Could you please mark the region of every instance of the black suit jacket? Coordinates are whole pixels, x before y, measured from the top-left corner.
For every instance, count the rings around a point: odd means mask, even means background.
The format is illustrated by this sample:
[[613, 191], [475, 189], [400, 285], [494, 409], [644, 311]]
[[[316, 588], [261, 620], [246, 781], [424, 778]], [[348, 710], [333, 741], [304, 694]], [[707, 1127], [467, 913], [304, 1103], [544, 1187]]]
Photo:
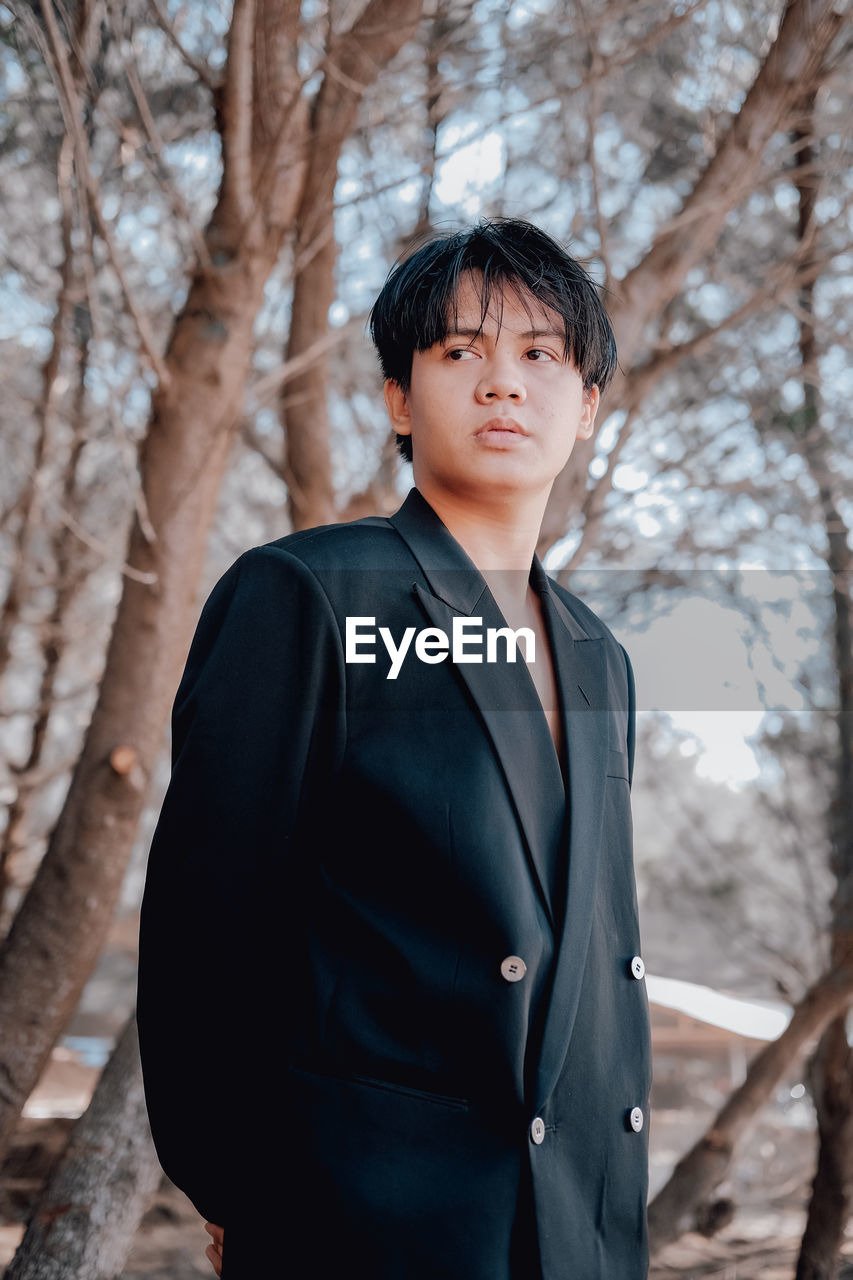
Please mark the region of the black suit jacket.
[[301, 532], [245, 553], [217, 584], [202, 613], [173, 711], [173, 774], [153, 842], [142, 914], [138, 1018], [152, 1132], [165, 1169], [205, 1216], [226, 1227], [225, 1278], [370, 1276], [374, 1280], [531, 1280], [613, 1280], [641, 1280], [645, 1273], [646, 1114], [650, 1064], [646, 994], [632, 961], [639, 951], [629, 803], [634, 717], [632, 674], [625, 652], [594, 614], [532, 564], [531, 583], [541, 596], [561, 698], [567, 757], [559, 763], [533, 682], [523, 662], [426, 664], [411, 650], [395, 681], [381, 642], [373, 664], [345, 662], [346, 617], [372, 618], [398, 641], [407, 627], [452, 630], [454, 617], [483, 618], [483, 627], [505, 625], [483, 577], [415, 489], [396, 515]]

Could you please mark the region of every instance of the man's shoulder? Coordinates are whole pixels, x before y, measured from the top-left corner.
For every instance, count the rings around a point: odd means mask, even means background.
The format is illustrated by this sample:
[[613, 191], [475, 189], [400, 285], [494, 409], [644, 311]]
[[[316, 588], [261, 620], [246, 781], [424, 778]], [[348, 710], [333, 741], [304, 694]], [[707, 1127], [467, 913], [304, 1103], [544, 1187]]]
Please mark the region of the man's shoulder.
[[277, 555], [300, 562], [305, 568], [315, 572], [353, 569], [388, 568], [398, 561], [401, 567], [411, 561], [410, 553], [388, 517], [371, 516], [352, 521], [318, 526], [292, 533], [253, 549], [254, 553]]
[[411, 586], [413, 560], [410, 552], [387, 518], [367, 517], [355, 521], [310, 528], [247, 549], [235, 559], [214, 584], [202, 608], [199, 628], [203, 633], [219, 631], [227, 618], [240, 619], [242, 628], [256, 628], [272, 635], [277, 627], [301, 616], [332, 624], [339, 609], [367, 595], [374, 596], [401, 582]]
[[409, 548], [388, 518], [366, 517], [355, 521], [312, 527], [245, 550], [217, 582], [211, 598], [229, 599], [235, 592], [241, 605], [260, 598], [268, 609], [314, 608], [371, 612], [358, 601], [385, 600], [392, 594], [409, 593], [418, 566]]

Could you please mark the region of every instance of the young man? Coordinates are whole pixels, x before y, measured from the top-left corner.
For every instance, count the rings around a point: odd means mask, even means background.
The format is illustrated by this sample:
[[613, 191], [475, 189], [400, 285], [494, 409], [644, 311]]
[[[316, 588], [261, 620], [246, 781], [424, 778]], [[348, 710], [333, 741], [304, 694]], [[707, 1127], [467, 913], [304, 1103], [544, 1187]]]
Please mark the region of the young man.
[[371, 314], [391, 421], [416, 483], [396, 515], [300, 532], [244, 554], [214, 588], [199, 624], [173, 711], [173, 775], [152, 847], [142, 923], [138, 1020], [152, 1130], [165, 1169], [213, 1226], [209, 1255], [227, 1280], [368, 1277], [372, 1280], [642, 1280], [646, 1273], [645, 1204], [649, 1040], [632, 863], [629, 791], [634, 743], [633, 684], [627, 654], [585, 605], [547, 578], [534, 554], [546, 500], [578, 437], [588, 438], [616, 357], [611, 328], [592, 282], [557, 243], [527, 222], [501, 220], [429, 242], [393, 270]]

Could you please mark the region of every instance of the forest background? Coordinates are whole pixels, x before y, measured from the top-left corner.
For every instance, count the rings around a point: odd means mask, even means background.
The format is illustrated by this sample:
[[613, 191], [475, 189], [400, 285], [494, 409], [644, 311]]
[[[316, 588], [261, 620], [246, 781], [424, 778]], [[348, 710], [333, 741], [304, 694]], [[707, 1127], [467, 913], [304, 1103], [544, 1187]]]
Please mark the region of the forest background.
[[[756, 1054], [692, 1146], [674, 1152], [649, 1209], [659, 1275], [738, 1274], [681, 1267], [672, 1249], [686, 1231], [715, 1232], [737, 1211], [725, 1194], [761, 1111], [795, 1070], [808, 1082], [816, 1193], [803, 1189], [803, 1241], [784, 1274], [807, 1278], [839, 1275], [853, 1191], [853, 1059], [844, 1022], [853, 996], [853, 669], [851, 622], [853, 214], [853, 31], [841, 0], [358, 0], [47, 0], [0, 6], [0, 335], [2, 358], [0, 509], [0, 895], [0, 1153], [12, 1174], [25, 1106], [74, 1016], [117, 922], [134, 921], [153, 822], [168, 779], [168, 713], [201, 603], [217, 576], [246, 548], [307, 525], [393, 511], [412, 482], [390, 439], [365, 316], [393, 261], [415, 237], [498, 215], [529, 217], [569, 245], [604, 287], [620, 350], [620, 373], [604, 401], [594, 442], [579, 446], [550, 500], [540, 550], [548, 569], [601, 612], [631, 652], [638, 675], [641, 738], [634, 786], [637, 868], [648, 970], [753, 997], [784, 1000], [793, 1011], [785, 1031]], [[143, 1115], [129, 982], [109, 989], [116, 1045], [88, 1108], [42, 1186], [8, 1280], [118, 1276], [159, 1178]]]

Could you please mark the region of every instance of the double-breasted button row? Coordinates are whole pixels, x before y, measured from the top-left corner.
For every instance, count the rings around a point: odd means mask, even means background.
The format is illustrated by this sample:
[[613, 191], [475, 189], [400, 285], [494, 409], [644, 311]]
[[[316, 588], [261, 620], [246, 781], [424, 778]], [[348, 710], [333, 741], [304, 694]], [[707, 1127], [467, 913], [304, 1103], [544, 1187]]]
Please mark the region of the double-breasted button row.
[[[511, 955], [504, 958], [500, 966], [500, 970], [503, 977], [507, 982], [518, 982], [526, 975], [527, 966], [521, 956]], [[634, 979], [641, 980], [645, 974], [645, 965], [641, 956], [635, 954], [629, 964], [629, 972]]]
[[[645, 1119], [643, 1111], [640, 1107], [633, 1107], [627, 1114], [627, 1120], [628, 1126], [633, 1132], [638, 1133], [642, 1131]], [[546, 1132], [546, 1127], [542, 1117], [536, 1116], [530, 1126], [530, 1136], [533, 1143], [540, 1146], [543, 1142]]]
[[500, 969], [502, 977], [508, 982], [512, 983], [520, 981], [526, 974], [527, 967], [523, 959], [515, 955], [509, 955], [501, 962]]

